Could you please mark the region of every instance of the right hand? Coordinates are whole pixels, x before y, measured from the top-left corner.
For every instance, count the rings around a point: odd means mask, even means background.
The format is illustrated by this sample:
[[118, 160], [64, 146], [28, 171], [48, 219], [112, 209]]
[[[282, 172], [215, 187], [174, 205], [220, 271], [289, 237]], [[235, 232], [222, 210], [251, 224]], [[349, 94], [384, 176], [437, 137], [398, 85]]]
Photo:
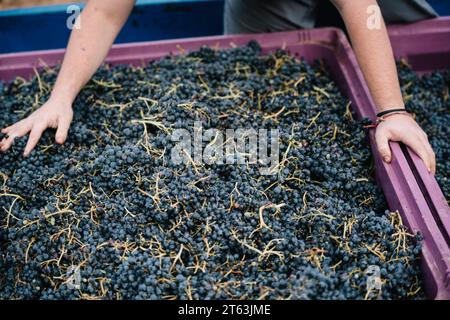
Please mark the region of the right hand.
[[436, 170], [436, 161], [435, 154], [429, 142], [426, 134], [412, 117], [401, 114], [390, 116], [383, 121], [377, 126], [375, 135], [377, 147], [384, 161], [390, 164], [392, 157], [389, 145], [389, 141], [393, 141], [402, 142], [413, 150], [422, 160], [430, 173], [435, 174]]
[[55, 139], [58, 144], [63, 144], [66, 140], [73, 115], [72, 106], [71, 104], [51, 97], [48, 101], [26, 118], [12, 125], [1, 130], [1, 132], [9, 136], [0, 141], [0, 150], [4, 152], [10, 148], [16, 137], [22, 137], [29, 133], [30, 133], [23, 155], [28, 156], [38, 142], [43, 132], [48, 128], [52, 128], [57, 129]]

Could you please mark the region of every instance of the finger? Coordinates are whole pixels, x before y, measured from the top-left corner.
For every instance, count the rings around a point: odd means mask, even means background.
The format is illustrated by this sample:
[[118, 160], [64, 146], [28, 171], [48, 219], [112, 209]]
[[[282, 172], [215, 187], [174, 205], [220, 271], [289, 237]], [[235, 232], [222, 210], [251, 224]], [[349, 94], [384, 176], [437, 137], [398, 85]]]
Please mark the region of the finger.
[[431, 160], [431, 172], [434, 176], [436, 173], [436, 168], [437, 170], [436, 161], [435, 153], [431, 150], [430, 158]]
[[8, 137], [1, 142], [0, 145], [0, 150], [4, 152], [8, 150], [11, 146], [13, 143], [15, 138], [20, 137], [22, 137], [28, 133], [31, 129], [31, 125], [30, 123], [25, 121], [22, 121], [12, 126], [8, 128], [10, 128], [7, 133]]
[[434, 176], [436, 174], [437, 166], [436, 161], [436, 157], [434, 152], [431, 148], [431, 146], [430, 145], [430, 149], [429, 153], [430, 151], [431, 167], [431, 172]]
[[424, 145], [428, 154], [428, 156], [430, 160], [430, 172], [434, 175], [436, 171], [436, 159], [435, 154], [428, 140], [427, 136], [425, 136], [425, 137], [422, 141], [422, 142]]
[[10, 125], [9, 127], [4, 128], [0, 131], [2, 132], [0, 133], [7, 134], [8, 130], [12, 127]]
[[19, 122], [17, 123], [12, 125], [4, 128], [1, 130], [1, 133], [6, 134], [18, 124]]
[[15, 138], [18, 137], [16, 134], [9, 134], [7, 138], [4, 138], [0, 144], [0, 150], [4, 152], [8, 150], [11, 146], [13, 143]]
[[32, 128], [32, 123], [28, 121], [24, 121], [24, 122], [17, 123], [10, 131], [9, 129], [8, 135], [15, 137], [22, 137], [28, 133]]
[[2, 129], [1, 131], [2, 133], [7, 134], [21, 127], [22, 127], [28, 122], [27, 119], [23, 119], [19, 121], [12, 125]]
[[24, 156], [27, 157], [31, 152], [34, 148], [38, 142], [42, 134], [46, 128], [45, 126], [34, 126], [31, 131], [27, 144], [24, 150]]
[[57, 143], [62, 144], [64, 143], [67, 137], [67, 136], [71, 121], [70, 117], [63, 117], [59, 120], [58, 124], [57, 133], [56, 131], [55, 139]]
[[9, 134], [7, 133], [14, 128], [17, 124], [17, 123], [15, 124], [2, 129], [1, 132], [1, 133], [5, 134]]
[[3, 152], [7, 151], [11, 146], [14, 140], [14, 137], [10, 137], [3, 139], [0, 143], [0, 150]]
[[409, 136], [412, 137], [403, 142], [408, 146], [421, 158], [429, 172], [432, 172], [432, 161], [428, 150], [426, 144], [421, 136], [412, 136], [414, 137]]
[[390, 163], [391, 161], [391, 152], [389, 144], [389, 137], [383, 132], [379, 130], [379, 131], [376, 132], [376, 142], [378, 150], [382, 158], [386, 163]]

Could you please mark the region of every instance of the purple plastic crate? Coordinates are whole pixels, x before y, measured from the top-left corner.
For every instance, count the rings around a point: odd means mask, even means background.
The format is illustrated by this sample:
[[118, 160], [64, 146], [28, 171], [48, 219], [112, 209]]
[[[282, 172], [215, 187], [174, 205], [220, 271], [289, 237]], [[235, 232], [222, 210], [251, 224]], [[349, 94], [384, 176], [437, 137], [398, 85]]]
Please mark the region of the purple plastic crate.
[[[186, 51], [195, 50], [204, 44], [217, 49], [244, 45], [250, 40], [256, 40], [261, 44], [264, 54], [279, 48], [284, 48], [294, 55], [303, 57], [310, 62], [322, 58], [342, 90], [352, 102], [353, 109], [359, 118], [366, 117], [374, 119], [376, 111], [352, 50], [344, 34], [339, 29], [328, 28], [276, 33], [209, 37], [118, 45], [111, 50], [106, 60], [108, 63], [117, 64], [129, 63], [137, 65], [171, 54], [180, 54]], [[376, 164], [377, 180], [382, 187], [391, 210], [399, 210], [406, 225], [414, 232], [421, 232], [424, 237], [422, 256], [423, 275], [428, 297], [432, 299], [450, 299], [448, 275], [448, 259], [450, 251], [430, 210], [404, 154], [397, 143], [392, 143], [393, 159], [391, 164], [385, 164], [376, 151], [374, 145], [374, 137], [373, 132], [370, 136]], [[0, 80], [10, 80], [16, 76], [29, 77], [34, 74], [34, 69], [61, 63], [64, 53], [63, 49], [25, 53], [0, 55]]]
[[[391, 26], [389, 29], [389, 34], [392, 43], [394, 54], [397, 59], [405, 59], [415, 72], [421, 74], [428, 73], [436, 70], [445, 69], [450, 69], [450, 17], [442, 17], [444, 18], [431, 19], [408, 25], [403, 25]], [[429, 173], [420, 159], [413, 151], [408, 148], [402, 147], [405, 155], [410, 164], [414, 174], [432, 213], [446, 241], [448, 246], [450, 246], [450, 209], [447, 201], [435, 178]], [[450, 279], [450, 267], [447, 271], [447, 285], [449, 285]], [[448, 266], [450, 264], [450, 254], [445, 257]]]
[[393, 25], [388, 28], [395, 57], [398, 59], [402, 58], [406, 59], [413, 69], [420, 74], [426, 73], [435, 70], [450, 68], [450, 17], [444, 17], [435, 19], [425, 20], [412, 24], [402, 25]]
[[[404, 25], [390, 26], [389, 33], [392, 43], [394, 54], [397, 59], [405, 59], [415, 72], [422, 74], [442, 69], [450, 69], [450, 17], [446, 17], [422, 21], [408, 25]], [[433, 206], [441, 218], [448, 237], [450, 234], [450, 210], [447, 202], [435, 179], [428, 173], [423, 164], [415, 153], [408, 149], [409, 156], [418, 175], [423, 184], [426, 188], [424, 192], [428, 193]]]

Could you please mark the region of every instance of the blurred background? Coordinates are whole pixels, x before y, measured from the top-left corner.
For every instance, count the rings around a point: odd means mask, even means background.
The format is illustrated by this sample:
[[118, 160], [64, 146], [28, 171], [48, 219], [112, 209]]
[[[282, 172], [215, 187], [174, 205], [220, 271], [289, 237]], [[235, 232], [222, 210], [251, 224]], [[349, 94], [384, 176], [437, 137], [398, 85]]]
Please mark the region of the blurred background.
[[[72, 2], [74, 1], [64, 0], [0, 0], [0, 10], [7, 9], [19, 8], [24, 7], [37, 6], [50, 5], [66, 3]], [[82, 1], [76, 1], [79, 2], [84, 2]]]
[[[137, 0], [134, 8], [122, 31], [114, 43], [123, 43], [194, 37], [218, 35], [223, 34], [223, 16], [224, 0]], [[69, 4], [83, 3], [87, 1], [67, 0], [0, 0], [0, 54], [7, 53], [65, 48], [71, 31], [66, 25], [68, 18], [73, 12], [67, 11]], [[317, 21], [317, 27], [330, 26], [344, 27], [338, 12], [328, 9], [321, 12], [333, 12], [333, 15], [323, 15], [323, 21]], [[427, 0], [441, 16], [450, 16], [450, 0]], [[330, 1], [321, 1], [322, 6], [332, 6]]]

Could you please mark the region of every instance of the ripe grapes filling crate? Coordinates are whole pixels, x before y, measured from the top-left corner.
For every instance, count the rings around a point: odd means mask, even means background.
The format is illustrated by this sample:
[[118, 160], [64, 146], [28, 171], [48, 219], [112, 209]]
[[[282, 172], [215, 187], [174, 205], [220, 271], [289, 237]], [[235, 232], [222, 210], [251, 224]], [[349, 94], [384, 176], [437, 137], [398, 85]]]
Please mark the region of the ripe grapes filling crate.
[[[175, 40], [119, 45], [112, 48], [106, 61], [114, 65], [129, 64], [140, 66], [146, 62], [156, 60], [169, 55], [177, 55], [197, 50], [204, 46], [217, 49], [245, 46], [250, 40], [256, 40], [260, 45], [264, 55], [281, 48], [298, 58], [303, 57], [309, 64], [321, 59], [328, 71], [351, 102], [349, 106], [359, 119], [367, 118], [374, 119], [376, 111], [349, 44], [343, 33], [336, 29], [328, 28], [303, 31], [296, 31], [268, 34], [208, 37], [182, 40]], [[450, 297], [448, 274], [449, 266], [449, 248], [441, 229], [431, 211], [405, 155], [398, 144], [392, 142], [393, 160], [389, 166], [381, 160], [374, 146], [374, 138], [372, 133], [370, 139], [375, 160], [377, 181], [383, 189], [386, 199], [391, 210], [398, 210], [405, 225], [414, 233], [419, 233], [423, 236], [421, 263], [423, 279], [427, 296], [432, 299], [444, 299]], [[60, 63], [64, 54], [64, 50], [56, 50], [0, 55], [0, 80], [9, 81], [18, 76], [28, 78], [36, 74], [36, 70], [52, 67]], [[262, 251], [254, 247], [238, 234], [231, 232], [231, 238], [251, 252], [258, 252], [260, 260], [265, 261], [268, 255], [281, 255], [275, 249], [279, 239], [275, 239]], [[260, 227], [256, 231], [267, 228], [263, 220], [264, 210], [273, 210], [275, 215], [280, 213], [282, 207], [275, 204], [266, 204], [259, 209]], [[182, 257], [187, 251], [185, 246], [181, 245], [179, 254], [173, 257], [169, 271], [176, 269], [178, 264], [182, 264]], [[320, 268], [320, 249], [310, 249], [308, 258]], [[367, 246], [367, 254], [374, 254], [381, 259], [385, 259], [382, 252], [378, 252], [376, 246]], [[327, 92], [320, 88], [315, 88], [317, 95], [328, 96]], [[334, 220], [321, 213], [320, 209], [312, 215]], [[231, 203], [230, 212], [240, 207], [230, 199]], [[308, 196], [304, 193], [303, 202], [305, 208], [308, 204]], [[351, 231], [351, 225], [346, 225], [344, 235]], [[202, 81], [202, 86], [208, 89], [208, 84]], [[247, 71], [237, 68], [236, 73]], [[181, 274], [176, 278], [185, 281]], [[266, 291], [263, 296], [274, 294]], [[304, 297], [300, 294], [292, 296], [299, 298]], [[311, 126], [317, 118], [312, 117]], [[227, 275], [233, 274], [233, 267]], [[280, 113], [269, 116], [275, 118]], [[279, 195], [281, 190], [273, 191]], [[342, 261], [332, 267], [337, 267]], [[145, 100], [150, 104], [152, 100]], [[182, 107], [189, 108], [189, 104]], [[337, 241], [330, 238], [329, 241]]]

